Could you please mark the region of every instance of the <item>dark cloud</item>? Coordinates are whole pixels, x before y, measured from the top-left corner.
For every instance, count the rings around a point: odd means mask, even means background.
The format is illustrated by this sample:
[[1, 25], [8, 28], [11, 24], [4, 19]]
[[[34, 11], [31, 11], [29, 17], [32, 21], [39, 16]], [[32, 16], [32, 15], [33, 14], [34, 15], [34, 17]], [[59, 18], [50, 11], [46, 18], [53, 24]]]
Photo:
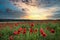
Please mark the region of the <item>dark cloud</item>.
[[14, 18], [12, 19], [17, 18], [21, 18], [19, 17], [24, 16], [25, 13], [21, 11], [23, 10], [21, 9], [20, 9], [17, 7], [13, 5], [13, 4], [6, 0], [0, 0], [0, 19], [5, 19]]
[[54, 15], [53, 14], [52, 18], [56, 18], [60, 19], [60, 10], [56, 11]]

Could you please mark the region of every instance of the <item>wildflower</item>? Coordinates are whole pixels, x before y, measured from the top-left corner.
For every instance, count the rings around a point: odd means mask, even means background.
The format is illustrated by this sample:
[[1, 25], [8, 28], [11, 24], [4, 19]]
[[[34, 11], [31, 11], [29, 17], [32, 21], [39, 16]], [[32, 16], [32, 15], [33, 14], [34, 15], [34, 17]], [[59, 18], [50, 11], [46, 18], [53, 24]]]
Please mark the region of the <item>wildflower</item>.
[[30, 33], [33, 33], [33, 29], [31, 27], [30, 29]]
[[42, 36], [45, 37], [48, 35], [45, 33], [43, 33]]
[[13, 36], [11, 36], [10, 35], [9, 40], [13, 40]]
[[44, 31], [42, 27], [40, 30], [41, 35], [44, 37], [48, 36], [47, 35]]
[[45, 33], [44, 32], [43, 28], [41, 28], [40, 31], [41, 34]]
[[15, 32], [12, 34], [16, 35], [20, 33], [18, 31], [13, 31]]
[[26, 34], [26, 28], [23, 29], [23, 34]]
[[55, 30], [53, 29], [50, 30], [51, 33], [55, 33]]
[[18, 23], [15, 23], [15, 26], [18, 26]]
[[35, 28], [34, 33], [37, 33], [38, 31], [38, 29], [36, 29]]
[[33, 27], [35, 25], [33, 23], [29, 26]]
[[20, 32], [24, 29], [22, 28], [20, 28], [19, 27], [18, 32]]
[[18, 34], [22, 33], [18, 31]]

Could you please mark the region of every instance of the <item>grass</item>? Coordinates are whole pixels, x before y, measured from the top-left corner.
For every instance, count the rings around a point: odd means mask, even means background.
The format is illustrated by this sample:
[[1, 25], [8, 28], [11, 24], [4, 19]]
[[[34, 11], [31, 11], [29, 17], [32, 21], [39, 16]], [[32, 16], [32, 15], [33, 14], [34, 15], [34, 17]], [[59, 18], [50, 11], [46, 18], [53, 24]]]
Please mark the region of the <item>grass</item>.
[[[45, 24], [46, 23], [41, 24], [37, 23], [39, 24], [34, 23], [34, 25], [32, 26], [29, 24], [17, 24], [12, 27], [12, 29], [8, 26], [7, 26], [0, 30], [0, 40], [60, 40], [60, 24], [58, 23], [54, 23], [56, 24], [51, 23]], [[26, 33], [24, 34], [21, 32], [20, 34], [16, 34], [16, 36], [14, 33], [16, 30], [17, 32], [19, 28], [26, 28]], [[46, 36], [42, 36], [41, 32], [40, 31], [40, 30], [42, 27], [44, 31], [47, 35]], [[38, 30], [35, 34], [34, 30], [33, 33], [30, 33], [30, 30], [28, 30], [32, 27], [33, 30], [38, 29]], [[54, 29], [55, 32], [53, 33], [50, 32], [51, 29]], [[50, 27], [50, 30], [45, 29], [48, 27]]]

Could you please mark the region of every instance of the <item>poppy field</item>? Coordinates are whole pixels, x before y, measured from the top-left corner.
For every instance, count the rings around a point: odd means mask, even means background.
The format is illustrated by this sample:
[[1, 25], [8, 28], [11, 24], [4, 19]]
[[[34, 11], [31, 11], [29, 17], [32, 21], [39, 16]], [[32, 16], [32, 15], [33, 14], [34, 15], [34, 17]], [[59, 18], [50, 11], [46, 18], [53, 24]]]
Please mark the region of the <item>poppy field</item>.
[[[8, 24], [4, 24], [8, 26], [4, 26], [6, 27], [0, 29], [0, 40], [60, 40], [60, 24], [58, 23], [52, 23], [48, 22], [50, 23], [41, 23], [43, 24], [39, 23], [23, 23], [25, 24], [19, 23], [15, 23], [12, 28], [11, 25], [9, 27]], [[0, 26], [1, 26], [1, 25], [0, 24]]]

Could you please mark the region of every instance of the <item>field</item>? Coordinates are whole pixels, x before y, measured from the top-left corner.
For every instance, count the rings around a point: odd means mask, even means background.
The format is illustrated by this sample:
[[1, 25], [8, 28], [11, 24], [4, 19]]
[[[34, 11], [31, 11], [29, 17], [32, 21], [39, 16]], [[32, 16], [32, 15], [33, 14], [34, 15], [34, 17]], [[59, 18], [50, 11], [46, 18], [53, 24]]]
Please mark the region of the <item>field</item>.
[[54, 20], [56, 21], [52, 20], [54, 21], [49, 20], [51, 21], [25, 21], [11, 22], [0, 22], [0, 40], [60, 40], [60, 21]]

